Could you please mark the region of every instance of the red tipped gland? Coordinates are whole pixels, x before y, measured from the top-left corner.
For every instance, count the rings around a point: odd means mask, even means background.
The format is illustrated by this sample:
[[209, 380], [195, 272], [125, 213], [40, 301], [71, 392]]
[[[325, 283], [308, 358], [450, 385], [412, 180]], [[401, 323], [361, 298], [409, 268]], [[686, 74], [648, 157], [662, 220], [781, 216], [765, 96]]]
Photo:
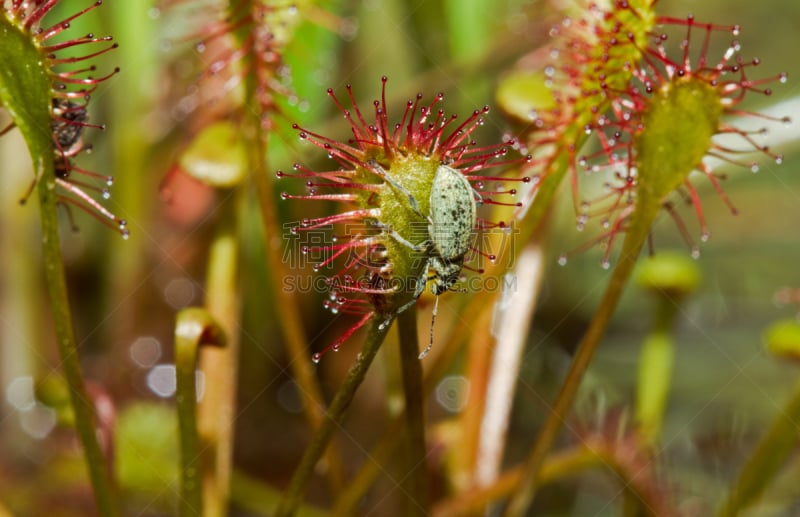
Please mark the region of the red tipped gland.
[[[667, 33], [653, 37], [650, 46], [642, 49], [643, 63], [635, 69], [630, 86], [613, 100], [610, 114], [598, 118], [592, 129], [600, 145], [600, 152], [580, 158], [578, 163], [591, 172], [613, 171], [613, 180], [607, 184], [607, 192], [588, 203], [593, 209], [584, 209], [578, 222], [581, 227], [586, 220], [599, 218], [606, 231], [591, 243], [604, 242], [609, 251], [617, 234], [626, 231], [628, 219], [636, 215], [635, 208], [643, 203], [659, 203], [673, 219], [695, 255], [699, 253], [684, 222], [680, 218], [667, 194], [676, 190], [683, 193], [694, 209], [699, 223], [701, 240], [706, 241], [710, 235], [703, 212], [700, 198], [688, 174], [694, 170], [703, 174], [733, 214], [738, 212], [722, 189], [716, 163], [723, 162], [758, 171], [757, 163], [740, 159], [741, 154], [760, 153], [780, 164], [783, 158], [753, 138], [767, 130], [745, 131], [722, 120], [726, 117], [749, 117], [780, 121], [738, 108], [748, 92], [770, 95], [771, 91], [766, 85], [785, 81], [785, 74], [755, 80], [749, 77], [749, 71], [761, 63], [758, 59], [746, 60], [741, 57], [739, 44], [735, 41], [716, 62], [708, 57], [711, 40], [715, 33], [738, 33], [739, 27], [700, 23], [690, 17], [686, 19], [659, 18], [659, 23], [680, 27], [685, 35], [678, 46], [677, 58], [672, 57]], [[677, 172], [671, 180], [664, 170]], [[602, 262], [608, 263], [607, 250]], [[720, 136], [728, 136], [723, 144]]]
[[[346, 141], [335, 140], [294, 123], [299, 138], [323, 150], [334, 163], [334, 167], [317, 172], [296, 164], [291, 174], [280, 170], [277, 177], [305, 180], [307, 194], [282, 194], [283, 199], [333, 200], [352, 205], [341, 213], [302, 220], [293, 232], [300, 241], [310, 243], [302, 249], [318, 270], [332, 268], [327, 282], [332, 296], [324, 304], [331, 312], [362, 316], [351, 328], [313, 359], [318, 360], [325, 351], [335, 350], [373, 316], [388, 321], [403, 307], [407, 307], [422, 290], [414, 286], [436, 277], [427, 260], [435, 253], [429, 233], [433, 183], [442, 166], [445, 174], [460, 173], [471, 190], [452, 200], [454, 221], [464, 225], [463, 212], [470, 204], [521, 205], [514, 199], [518, 190], [504, 186], [506, 182], [523, 184], [532, 182], [530, 177], [514, 178], [483, 174], [484, 169], [529, 161], [530, 157], [511, 158], [509, 151], [517, 147], [514, 141], [480, 147], [472, 138], [473, 131], [482, 125], [489, 108], [485, 106], [458, 124], [456, 115], [448, 116], [440, 106], [445, 96], [439, 93], [428, 103], [420, 93], [406, 103], [398, 123], [390, 122], [386, 100], [387, 79], [383, 76], [380, 98], [372, 102], [371, 112], [360, 109], [351, 86], [345, 88], [347, 97], [344, 101], [330, 88], [328, 94], [348, 125], [350, 138]], [[458, 255], [441, 259], [463, 262], [473, 258], [496, 259], [496, 255], [488, 251], [474, 253], [466, 248]], [[475, 218], [471, 232], [505, 227], [505, 223], [492, 223]], [[463, 268], [483, 272], [482, 268], [463, 263]], [[445, 176], [448, 182], [459, 184], [451, 176]], [[449, 284], [440, 291], [459, 288]], [[451, 202], [445, 195], [443, 203]]]
[[[88, 107], [91, 93], [102, 83], [120, 71], [117, 67], [105, 75], [95, 76], [96, 66], [87, 62], [118, 47], [109, 36], [97, 37], [92, 33], [55, 42], [53, 38], [69, 30], [76, 19], [102, 5], [99, 0], [55, 23], [48, 22], [59, 0], [43, 0], [32, 2], [25, 0], [12, 0], [6, 3], [4, 15], [23, 32], [29, 35], [33, 44], [40, 53], [51, 82], [51, 119], [50, 126], [54, 150], [53, 161], [55, 178], [36, 178], [21, 202], [25, 202], [37, 181], [52, 181], [57, 188], [59, 202], [66, 207], [77, 207], [119, 232], [126, 239], [128, 235], [127, 223], [113, 214], [92, 196], [108, 199], [113, 178], [84, 169], [74, 164], [80, 154], [92, 148], [84, 143], [84, 133], [86, 128], [105, 129], [105, 125], [89, 123]], [[12, 125], [0, 131], [0, 135], [4, 134]]]

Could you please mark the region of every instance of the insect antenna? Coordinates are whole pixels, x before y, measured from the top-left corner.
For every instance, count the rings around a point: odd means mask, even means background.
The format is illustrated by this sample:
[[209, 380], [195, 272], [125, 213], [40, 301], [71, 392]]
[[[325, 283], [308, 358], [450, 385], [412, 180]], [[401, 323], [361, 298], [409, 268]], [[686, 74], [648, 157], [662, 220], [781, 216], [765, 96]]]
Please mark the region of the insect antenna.
[[432, 348], [433, 344], [434, 336], [434, 326], [435, 320], [438, 312], [439, 294], [435, 298], [434, 307], [432, 313], [430, 329], [430, 339], [429, 343], [425, 349], [419, 354], [418, 359], [421, 360], [427, 355]]

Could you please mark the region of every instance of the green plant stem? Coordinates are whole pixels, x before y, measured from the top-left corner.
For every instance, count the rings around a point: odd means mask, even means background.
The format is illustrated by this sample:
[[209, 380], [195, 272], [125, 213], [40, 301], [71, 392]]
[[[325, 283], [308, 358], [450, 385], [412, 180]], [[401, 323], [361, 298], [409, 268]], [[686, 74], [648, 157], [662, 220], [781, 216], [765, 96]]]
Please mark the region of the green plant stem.
[[[271, 277], [273, 287], [267, 291], [272, 297], [273, 306], [280, 309], [280, 327], [286, 340], [290, 367], [300, 395], [303, 401], [304, 414], [313, 432], [317, 431], [325, 420], [325, 405], [321, 389], [317, 380], [307, 347], [307, 341], [300, 313], [300, 307], [295, 290], [282, 288], [282, 280], [291, 274], [286, 262], [282, 260], [283, 231], [276, 211], [279, 199], [276, 195], [266, 167], [266, 135], [262, 133], [260, 119], [255, 116], [251, 122], [259, 133], [252, 146], [256, 148], [249, 158], [249, 164], [257, 190], [261, 218], [264, 229], [266, 253], [268, 264], [267, 270]], [[327, 453], [330, 486], [334, 491], [339, 490], [343, 484], [342, 461], [333, 446]]]
[[[352, 515], [356, 512], [355, 508], [380, 474], [384, 472], [383, 466], [389, 463], [400, 445], [405, 440], [406, 426], [405, 407], [400, 412], [391, 418], [384, 433], [378, 443], [370, 452], [369, 461], [365, 461], [358, 472], [352, 478], [337, 498], [332, 514], [344, 516]], [[461, 341], [462, 332], [466, 334], [468, 325], [457, 326], [456, 338], [444, 340], [445, 345], [441, 351], [431, 358], [431, 353], [425, 360], [433, 359], [424, 372], [423, 397], [428, 397], [449, 368], [458, 352], [458, 345]]]
[[238, 283], [239, 249], [237, 209], [244, 191], [238, 187], [231, 197], [225, 200], [218, 221], [219, 226], [210, 247], [206, 280], [205, 307], [224, 332], [226, 347], [206, 347], [201, 351], [200, 360], [201, 369], [205, 376], [205, 384], [208, 388], [198, 408], [198, 431], [205, 446], [203, 454], [207, 459], [204, 463], [203, 481], [204, 515], [208, 517], [221, 517], [227, 514], [230, 486], [234, 423], [236, 419], [236, 394], [238, 370], [240, 320], [241, 316]]
[[330, 405], [324, 419], [312, 437], [311, 442], [306, 449], [285, 493], [273, 517], [286, 517], [294, 515], [302, 500], [316, 465], [319, 460], [324, 453], [335, 431], [339, 426], [347, 409], [352, 401], [356, 391], [363, 381], [370, 366], [383, 342], [390, 324], [377, 315], [372, 318], [369, 331], [363, 349], [350, 369], [346, 377]]
[[[398, 436], [405, 432], [405, 415], [401, 414], [390, 422], [382, 438], [370, 454], [372, 460], [365, 463], [337, 499], [333, 515], [351, 515], [356, 505], [382, 471], [379, 466], [388, 462], [398, 446]], [[537, 191], [536, 201], [519, 225], [520, 231], [518, 238], [520, 242], [526, 242], [536, 233], [541, 230], [561, 181], [568, 170], [569, 156], [564, 149], [554, 161], [551, 167], [552, 173], [547, 175]], [[443, 341], [446, 345], [442, 351], [436, 355], [434, 361], [425, 377], [425, 395], [429, 394], [446, 370], [472, 327], [467, 325], [457, 325]], [[487, 301], [485, 297], [472, 296], [462, 311], [466, 318], [474, 322], [494, 306], [494, 301]], [[509, 262], [501, 256], [493, 263], [487, 265], [485, 276], [493, 276], [499, 273], [503, 264]], [[516, 251], [521, 252], [524, 246], [518, 246]]]
[[671, 328], [677, 312], [676, 305], [669, 300], [659, 299], [657, 308], [656, 320], [650, 333], [643, 343], [639, 361], [635, 415], [643, 442], [648, 445], [656, 445], [661, 434], [664, 413], [666, 409], [672, 376], [675, 352], [671, 336]]
[[81, 371], [79, 353], [73, 330], [66, 281], [58, 231], [57, 198], [52, 177], [52, 170], [42, 172], [42, 163], [37, 166], [37, 174], [48, 175], [38, 181], [37, 188], [40, 206], [44, 266], [47, 285], [52, 307], [52, 313], [64, 374], [69, 387], [70, 397], [75, 417], [75, 424], [84, 451], [84, 455], [99, 512], [105, 517], [118, 516], [120, 512], [117, 495], [112, 479], [108, 461], [104, 456], [99, 445], [95, 428], [95, 409], [86, 390]]
[[516, 517], [524, 515], [534, 498], [538, 484], [538, 475], [547, 454], [554, 442], [579, 389], [583, 377], [615, 311], [622, 294], [635, 265], [652, 223], [660, 207], [660, 202], [643, 203], [634, 212], [620, 255], [605, 292], [586, 332], [578, 348], [566, 378], [545, 422], [524, 465], [519, 487], [509, 500], [504, 515], [508, 517]]
[[489, 47], [492, 34], [491, 26], [485, 22], [495, 7], [491, 1], [481, 0], [445, 0], [445, 9], [447, 28], [446, 33], [449, 39], [450, 55], [459, 62], [469, 61], [476, 62], [480, 60], [483, 54]]
[[224, 344], [224, 333], [211, 316], [204, 308], [190, 307], [180, 311], [176, 317], [175, 336], [176, 390], [176, 402], [178, 415], [181, 452], [181, 471], [182, 477], [179, 513], [182, 517], [203, 515], [202, 474], [201, 454], [203, 449], [200, 444], [197, 422], [196, 370], [200, 347], [207, 344], [220, 346]]
[[410, 499], [407, 516], [429, 516], [429, 507], [427, 489], [427, 474], [424, 408], [424, 394], [422, 378], [422, 367], [419, 353], [416, 304], [398, 316], [397, 321], [399, 334], [403, 387], [405, 403], [405, 415], [407, 447], [406, 463], [407, 470], [403, 479], [407, 495]]
[[[265, 94], [263, 84], [257, 73], [244, 74], [244, 103], [242, 110], [247, 126], [244, 133], [248, 136], [248, 168], [257, 193], [260, 214], [264, 232], [265, 251], [267, 260], [266, 270], [273, 286], [266, 290], [272, 304], [279, 312], [280, 328], [283, 332], [289, 354], [289, 365], [303, 403], [303, 410], [312, 432], [316, 432], [324, 421], [325, 403], [309, 354], [300, 305], [295, 290], [283, 288], [283, 280], [292, 274], [288, 265], [282, 258], [283, 230], [278, 214], [279, 197], [275, 193], [273, 183], [274, 171], [268, 170], [268, 142], [272, 131], [265, 122], [276, 114], [263, 105], [261, 100]], [[343, 483], [342, 462], [333, 446], [327, 452], [327, 462], [330, 485], [333, 490], [338, 490]], [[255, 1], [228, 0], [227, 5], [228, 14], [239, 13], [255, 9]], [[257, 70], [256, 57], [248, 51], [243, 57], [243, 69], [253, 71]], [[233, 32], [238, 45], [253, 37], [246, 27]], [[277, 47], [276, 52], [283, 53], [285, 49]]]
[[791, 455], [798, 441], [798, 427], [800, 427], [800, 382], [795, 387], [791, 398], [781, 412], [776, 416], [767, 432], [743, 467], [735, 484], [724, 501], [717, 513], [720, 517], [734, 516], [758, 500], [766, 487], [774, 478], [781, 467]]
[[[369, 455], [370, 460], [365, 462], [338, 497], [332, 515], [352, 515], [358, 502], [362, 499], [379, 475], [383, 472], [382, 465], [388, 464], [405, 436], [405, 408], [391, 419], [384, 434]], [[443, 341], [444, 346], [441, 351], [434, 356], [432, 362], [425, 371], [423, 388], [424, 396], [429, 396], [448, 369], [459, 351], [459, 347], [474, 327], [470, 325], [457, 325]], [[488, 300], [482, 297], [472, 297], [467, 306], [470, 321], [476, 321], [485, 318], [488, 322], [491, 308], [495, 305], [495, 294], [489, 294], [492, 298]], [[480, 388], [470, 390], [482, 397]], [[496, 267], [498, 262], [488, 267]]]
[[[379, 467], [388, 462], [399, 444], [398, 437], [405, 432], [405, 415], [401, 413], [391, 420], [384, 435], [370, 454], [371, 461], [366, 461], [337, 499], [333, 515], [351, 515], [356, 505], [383, 470]], [[547, 175], [538, 190], [536, 201], [524, 217], [524, 221], [519, 225], [520, 231], [518, 238], [520, 242], [527, 242], [536, 232], [541, 230], [556, 192], [563, 177], [568, 169], [569, 160], [565, 150], [554, 161], [552, 167], [553, 173]], [[424, 388], [426, 396], [431, 393], [437, 383], [445, 373], [467, 335], [473, 327], [469, 325], [456, 325], [442, 341], [446, 344], [440, 353], [436, 355], [426, 374]], [[460, 312], [470, 321], [476, 321], [494, 306], [498, 293], [493, 293], [491, 300], [476, 296], [470, 298]], [[509, 261], [501, 256], [493, 263], [488, 264], [484, 276], [496, 276], [501, 271], [502, 265]], [[517, 252], [521, 252], [524, 246], [517, 246]]]

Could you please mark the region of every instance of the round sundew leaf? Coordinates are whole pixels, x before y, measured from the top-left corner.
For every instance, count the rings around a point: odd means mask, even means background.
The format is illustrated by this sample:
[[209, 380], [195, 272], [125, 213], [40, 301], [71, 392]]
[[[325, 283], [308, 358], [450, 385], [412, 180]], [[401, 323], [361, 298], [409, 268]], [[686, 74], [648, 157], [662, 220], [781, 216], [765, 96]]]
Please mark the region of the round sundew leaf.
[[698, 77], [688, 76], [667, 83], [650, 98], [642, 118], [642, 129], [634, 139], [638, 176], [638, 192], [640, 200], [660, 203], [671, 192], [686, 181], [690, 173], [698, 167], [712, 145], [712, 138], [718, 130], [723, 109], [719, 90]]
[[33, 42], [30, 35], [22, 31], [4, 16], [0, 16], [0, 56], [3, 56], [3, 64], [0, 68], [0, 104], [6, 109], [25, 140], [36, 170], [37, 177], [52, 177], [54, 145], [52, 138], [50, 107], [52, 102], [52, 91], [48, 63]]
[[640, 287], [658, 293], [665, 293], [671, 298], [688, 295], [696, 289], [700, 282], [700, 272], [694, 260], [684, 254], [672, 252], [660, 252], [641, 262], [636, 275], [636, 279]]
[[765, 348], [771, 353], [778, 357], [789, 359], [796, 361], [800, 360], [800, 322], [792, 319], [786, 319], [775, 322], [764, 332], [763, 341]]
[[245, 177], [247, 158], [245, 145], [235, 126], [229, 122], [218, 122], [207, 127], [196, 137], [180, 158], [180, 165], [185, 172], [194, 178], [207, 184], [216, 187], [229, 188], [238, 185]]
[[496, 93], [496, 99], [499, 106], [506, 113], [524, 122], [529, 123], [537, 117], [537, 113], [552, 109], [555, 103], [552, 90], [546, 86], [546, 77], [543, 71], [529, 71], [519, 70], [511, 73], [503, 78], [498, 85]]

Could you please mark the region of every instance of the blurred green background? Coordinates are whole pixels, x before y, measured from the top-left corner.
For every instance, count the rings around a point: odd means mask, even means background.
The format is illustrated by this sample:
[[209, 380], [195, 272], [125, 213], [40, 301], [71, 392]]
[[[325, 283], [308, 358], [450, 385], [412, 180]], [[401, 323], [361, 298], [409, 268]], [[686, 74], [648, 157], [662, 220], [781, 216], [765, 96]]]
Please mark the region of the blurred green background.
[[[196, 75], [191, 49], [181, 41], [208, 2], [165, 2], [107, 0], [102, 7], [75, 22], [74, 32], [113, 35], [120, 48], [102, 57], [100, 71], [119, 65], [123, 70], [94, 94], [90, 116], [108, 130], [86, 132], [94, 153], [81, 159], [81, 166], [117, 177], [108, 207], [127, 220], [132, 237], [126, 242], [82, 213], [74, 213], [79, 232], [71, 232], [65, 216], [63, 243], [85, 376], [93, 391], [111, 397], [115, 414], [114, 461], [128, 515], [172, 515], [178, 489], [176, 427], [170, 383], [174, 316], [178, 309], [202, 302], [207, 246], [219, 194], [194, 183], [173, 183], [168, 174], [191, 135], [191, 112], [182, 105]], [[700, 244], [702, 284], [678, 318], [678, 355], [660, 459], [670, 483], [679, 485], [688, 506], [713, 504], [795, 385], [797, 366], [776, 361], [762, 350], [761, 333], [771, 321], [800, 314], [800, 293], [789, 303], [779, 295], [800, 287], [800, 157], [796, 124], [768, 124], [786, 160], [779, 166], [764, 159], [759, 173], [730, 167], [724, 187], [740, 214], [733, 217], [706, 180], [697, 180], [712, 238]], [[288, 169], [297, 160], [313, 166], [322, 156], [299, 144], [289, 125], [294, 121], [328, 136], [346, 138], [348, 129], [325, 93], [330, 86], [343, 95], [348, 81], [367, 110], [379, 93], [381, 75], [389, 75], [388, 102], [399, 107], [419, 90], [428, 98], [444, 90], [446, 111], [464, 113], [493, 101], [498, 80], [522, 57], [547, 42], [547, 33], [564, 1], [480, 0], [366, 0], [358, 2], [321, 2], [320, 9], [345, 21], [342, 35], [315, 23], [302, 24], [285, 57], [291, 68], [289, 85], [296, 93], [278, 120], [269, 156], [268, 170]], [[0, 502], [14, 515], [85, 516], [95, 512], [80, 452], [60, 404], [59, 366], [42, 278], [36, 209], [16, 202], [31, 180], [30, 161], [20, 136], [12, 133], [0, 139], [3, 178], [0, 196]], [[241, 478], [284, 486], [309, 437], [279, 330], [282, 308], [270, 306], [263, 292], [280, 287], [268, 281], [259, 219], [251, 198], [242, 267], [244, 308], [234, 462]], [[570, 197], [565, 189], [543, 242], [548, 259], [540, 305], [534, 318], [514, 406], [506, 464], [520, 463], [610, 274], [600, 267], [602, 249], [593, 248], [558, 267], [557, 257], [584, 244], [592, 234], [577, 232]], [[800, 4], [793, 0], [663, 1], [658, 3], [659, 14], [741, 25], [742, 54], [763, 60], [751, 75], [765, 77], [788, 71], [789, 81], [768, 97], [751, 95], [745, 108], [800, 118], [800, 67], [797, 63]], [[577, 411], [588, 427], [599, 425], [601, 410], [631, 404], [639, 347], [653, 314], [652, 301], [631, 285], [582, 389]], [[340, 441], [350, 471], [360, 464], [381, 430], [387, 410], [384, 376], [395, 359], [392, 337], [356, 399]], [[543, 491], [541, 506], [553, 515], [614, 515], [614, 507], [602, 509], [601, 477], [589, 475]], [[351, 323], [323, 311], [321, 293], [303, 293], [302, 300], [311, 356]], [[797, 461], [794, 457], [758, 515], [792, 515], [800, 511]], [[316, 367], [327, 397], [333, 393], [360, 346], [358, 337]], [[662, 217], [653, 232], [656, 250], [689, 250], [669, 217]], [[361, 506], [365, 514], [392, 515], [392, 484], [384, 480]], [[478, 135], [482, 142], [496, 142], [510, 126], [496, 108]], [[283, 203], [279, 208], [286, 223], [298, 220], [304, 207]], [[432, 398], [429, 409], [432, 422], [448, 417], [449, 409]], [[691, 205], [678, 207], [694, 236], [699, 236]], [[87, 1], [61, 1], [64, 14], [74, 12]], [[236, 515], [249, 515], [241, 493]], [[324, 491], [316, 490], [310, 498], [324, 504]], [[279, 183], [278, 192], [296, 187]]]

